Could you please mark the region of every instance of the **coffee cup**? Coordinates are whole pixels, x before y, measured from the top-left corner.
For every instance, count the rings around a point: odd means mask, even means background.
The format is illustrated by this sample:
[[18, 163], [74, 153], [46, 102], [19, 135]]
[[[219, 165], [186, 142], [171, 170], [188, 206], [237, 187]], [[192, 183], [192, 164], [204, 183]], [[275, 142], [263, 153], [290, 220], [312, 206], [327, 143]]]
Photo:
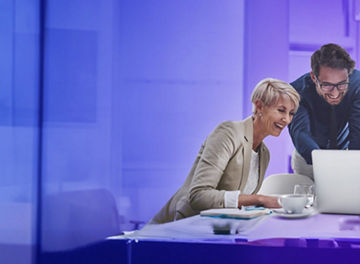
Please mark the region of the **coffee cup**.
[[284, 211], [289, 214], [297, 214], [302, 213], [306, 204], [307, 204], [307, 199], [306, 195], [292, 194], [286, 194], [288, 195], [283, 195], [278, 198], [278, 200], [279, 204], [283, 207]]

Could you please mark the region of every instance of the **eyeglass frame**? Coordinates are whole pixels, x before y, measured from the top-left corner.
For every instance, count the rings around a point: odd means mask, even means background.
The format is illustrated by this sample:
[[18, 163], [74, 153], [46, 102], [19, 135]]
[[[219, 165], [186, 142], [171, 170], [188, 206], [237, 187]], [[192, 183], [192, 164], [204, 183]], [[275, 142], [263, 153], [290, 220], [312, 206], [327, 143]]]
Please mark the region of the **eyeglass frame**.
[[[332, 92], [335, 88], [339, 91], [337, 92], [341, 92], [346, 91], [350, 83], [349, 82], [349, 78], [336, 84], [330, 83], [328, 83], [324, 84], [319, 82], [318, 76], [315, 76], [315, 78], [320, 87], [321, 90], [325, 92]], [[324, 85], [331, 86], [332, 86], [332, 88], [328, 90], [323, 88]], [[346, 85], [346, 87], [342, 89], [339, 89], [339, 85]]]

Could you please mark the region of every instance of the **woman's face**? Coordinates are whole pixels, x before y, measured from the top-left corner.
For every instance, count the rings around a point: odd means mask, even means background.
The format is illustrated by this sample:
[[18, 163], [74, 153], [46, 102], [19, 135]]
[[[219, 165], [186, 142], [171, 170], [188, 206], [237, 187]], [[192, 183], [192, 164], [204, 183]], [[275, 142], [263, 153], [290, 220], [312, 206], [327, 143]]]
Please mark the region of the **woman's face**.
[[287, 95], [282, 95], [276, 103], [270, 106], [263, 106], [262, 112], [262, 116], [263, 128], [265, 131], [263, 131], [266, 135], [279, 136], [281, 132], [287, 125], [291, 123], [293, 116], [295, 113], [295, 106], [294, 104]]

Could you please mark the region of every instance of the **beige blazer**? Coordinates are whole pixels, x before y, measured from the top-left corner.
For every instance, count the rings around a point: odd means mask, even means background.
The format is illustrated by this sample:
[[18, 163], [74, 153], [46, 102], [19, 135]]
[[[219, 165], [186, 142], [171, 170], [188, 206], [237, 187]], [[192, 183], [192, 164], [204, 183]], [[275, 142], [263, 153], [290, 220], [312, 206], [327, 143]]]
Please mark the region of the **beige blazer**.
[[[153, 218], [149, 223], [152, 224], [168, 222], [199, 214], [201, 210], [224, 207], [224, 195], [225, 191], [243, 190], [246, 184], [248, 178], [251, 160], [251, 155], [253, 140], [253, 124], [252, 117], [249, 117], [242, 121], [235, 122], [229, 121], [221, 124], [207, 137], [200, 150], [190, 172], [183, 186], [178, 190], [158, 213]], [[259, 180], [254, 194], [260, 189], [269, 160], [269, 152], [265, 144], [261, 143], [259, 150]]]

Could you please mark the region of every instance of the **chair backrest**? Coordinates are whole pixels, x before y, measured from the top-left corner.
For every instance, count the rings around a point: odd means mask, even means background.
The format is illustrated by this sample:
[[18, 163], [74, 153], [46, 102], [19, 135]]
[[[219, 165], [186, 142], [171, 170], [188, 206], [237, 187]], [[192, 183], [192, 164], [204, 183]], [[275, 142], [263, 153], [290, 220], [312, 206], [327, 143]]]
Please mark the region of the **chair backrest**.
[[43, 249], [46, 251], [56, 251], [73, 249], [77, 247], [81, 247], [88, 244], [104, 240], [107, 236], [116, 235], [120, 233], [118, 214], [116, 203], [112, 193], [106, 189], [83, 189], [85, 190], [67, 191], [45, 195], [43, 199], [42, 226], [42, 233]]
[[261, 187], [258, 193], [261, 194], [265, 195], [288, 194], [293, 193], [294, 187], [297, 184], [314, 184], [310, 177], [303, 175], [297, 174], [286, 173], [282, 174], [274, 174], [269, 176], [265, 178]]

